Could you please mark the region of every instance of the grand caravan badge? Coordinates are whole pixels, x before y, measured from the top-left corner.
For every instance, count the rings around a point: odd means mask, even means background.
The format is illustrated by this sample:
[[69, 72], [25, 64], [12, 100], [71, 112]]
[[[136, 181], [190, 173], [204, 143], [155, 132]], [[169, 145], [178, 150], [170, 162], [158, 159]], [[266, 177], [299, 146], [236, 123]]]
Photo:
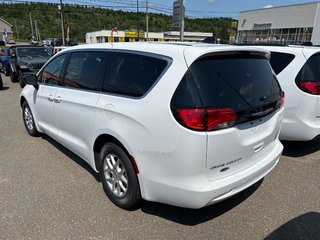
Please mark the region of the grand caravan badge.
[[210, 170], [214, 170], [219, 168], [223, 168], [222, 170], [226, 171], [230, 168], [226, 169], [226, 167], [227, 167], [242, 160], [244, 158], [240, 157], [239, 158], [232, 160], [226, 163], [221, 163], [223, 164], [216, 165], [210, 168]]

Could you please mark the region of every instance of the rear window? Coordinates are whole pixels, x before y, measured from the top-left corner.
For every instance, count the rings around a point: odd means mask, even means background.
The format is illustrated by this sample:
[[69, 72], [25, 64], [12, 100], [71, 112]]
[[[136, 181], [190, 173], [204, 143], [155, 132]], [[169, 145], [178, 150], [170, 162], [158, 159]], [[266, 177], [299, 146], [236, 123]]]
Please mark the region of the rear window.
[[274, 112], [283, 106], [283, 97], [284, 95], [267, 59], [259, 53], [252, 52], [237, 52], [218, 56], [206, 56], [199, 59], [192, 64], [180, 82], [171, 100], [171, 109], [174, 116], [178, 123], [187, 128], [196, 131], [211, 131], [225, 129], [236, 125], [245, 122], [260, 118]]
[[198, 60], [191, 65], [190, 70], [193, 76], [197, 90], [199, 93], [203, 106], [207, 108], [220, 108], [224, 107], [231, 108], [237, 112], [247, 111], [252, 112], [264, 111], [266, 108], [275, 107], [280, 97], [281, 91], [279, 84], [272, 72], [268, 59], [262, 56], [245, 52], [241, 52], [236, 54], [217, 56], [210, 56], [204, 57]]
[[293, 54], [284, 53], [276, 52], [271, 52], [271, 54], [270, 63], [274, 71], [277, 75], [290, 64], [295, 57]]
[[320, 82], [320, 53], [317, 53], [309, 58], [298, 74], [296, 78], [296, 81], [297, 83], [302, 82]]
[[110, 53], [110, 57], [109, 64], [106, 77], [104, 81], [103, 91], [113, 93], [130, 96], [136, 97], [140, 97], [147, 93], [151, 87], [155, 84], [158, 78], [162, 75], [169, 63], [168, 61], [160, 58], [132, 53], [123, 53]]

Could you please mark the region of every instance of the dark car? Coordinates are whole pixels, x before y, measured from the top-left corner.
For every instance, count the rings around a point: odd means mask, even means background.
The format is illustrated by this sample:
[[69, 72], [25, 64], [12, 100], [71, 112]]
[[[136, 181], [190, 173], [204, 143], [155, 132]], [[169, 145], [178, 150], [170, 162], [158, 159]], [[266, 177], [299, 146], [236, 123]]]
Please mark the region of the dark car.
[[24, 46], [16, 46], [10, 47], [10, 68], [11, 66], [10, 77], [12, 82], [16, 82], [19, 81], [21, 87], [26, 86], [23, 79], [24, 75], [27, 75], [31, 73], [36, 73], [46, 62], [50, 57], [50, 53], [46, 47], [38, 46], [22, 45]]
[[66, 39], [66, 43], [65, 41], [66, 45], [67, 46], [74, 46], [78, 45], [77, 40], [73, 38]]
[[62, 46], [63, 44], [63, 42], [61, 38], [53, 38], [51, 42], [51, 46], [55, 47], [56, 46]]
[[5, 49], [0, 49], [0, 71], [3, 71], [6, 76], [9, 76], [10, 72], [10, 65], [9, 61], [10, 55], [10, 49], [8, 48], [3, 48]]
[[43, 39], [41, 43], [42, 43], [43, 46], [51, 46], [51, 43], [54, 38], [47, 38]]
[[[63, 46], [63, 39], [61, 38], [54, 38], [52, 39], [51, 40], [50, 45], [54, 47]], [[70, 39], [65, 39], [65, 46], [74, 46], [78, 45], [77, 40], [73, 38], [68, 38]]]

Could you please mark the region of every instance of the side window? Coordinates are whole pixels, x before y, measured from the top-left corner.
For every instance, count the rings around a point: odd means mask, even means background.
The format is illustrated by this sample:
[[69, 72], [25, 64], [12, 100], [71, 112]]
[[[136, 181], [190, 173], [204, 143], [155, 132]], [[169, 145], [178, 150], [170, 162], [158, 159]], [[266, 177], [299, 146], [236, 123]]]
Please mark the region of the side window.
[[61, 85], [62, 83], [61, 73], [63, 68], [64, 63], [67, 56], [67, 54], [62, 54], [64, 55], [59, 56], [51, 61], [43, 70], [41, 74], [40, 75], [40, 83], [51, 85]]
[[282, 70], [288, 66], [295, 57], [293, 54], [284, 53], [276, 52], [271, 52], [271, 55], [270, 64], [272, 67], [276, 75], [278, 75]]
[[319, 82], [320, 80], [320, 55], [319, 53], [310, 57], [300, 71], [296, 78], [296, 82]]
[[98, 52], [90, 51], [84, 52], [80, 52], [72, 53], [66, 69], [66, 73], [64, 77], [64, 85], [72, 87], [96, 91], [100, 90], [104, 76], [105, 68], [106, 70], [107, 57], [107, 53], [103, 52]]
[[131, 53], [111, 53], [110, 65], [109, 70], [103, 84], [103, 91], [113, 93], [121, 94], [130, 96], [139, 97], [143, 96], [153, 85], [159, 77], [163, 72], [168, 64], [169, 63], [165, 60], [149, 56]]
[[16, 49], [15, 48], [11, 48], [10, 51], [10, 56], [14, 58], [16, 57]]

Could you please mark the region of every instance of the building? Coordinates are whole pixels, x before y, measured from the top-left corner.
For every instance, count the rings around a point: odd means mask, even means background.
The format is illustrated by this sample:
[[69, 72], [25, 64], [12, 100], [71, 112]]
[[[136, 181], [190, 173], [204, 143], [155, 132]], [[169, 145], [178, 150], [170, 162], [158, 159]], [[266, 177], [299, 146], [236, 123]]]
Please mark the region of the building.
[[[116, 42], [132, 42], [137, 41], [138, 36], [136, 31], [132, 30], [122, 31], [102, 30], [100, 31], [86, 33], [86, 43], [95, 43]], [[151, 41], [162, 41], [163, 39], [163, 33], [159, 33], [149, 32], [148, 37], [150, 42]], [[144, 41], [147, 37], [145, 32], [140, 32], [140, 41]]]
[[3, 19], [1, 17], [0, 20], [0, 41], [2, 41], [2, 40], [6, 42], [7, 43], [11, 42], [12, 40], [13, 42], [13, 35], [12, 28], [13, 26], [9, 23]]
[[[184, 41], [191, 42], [200, 42], [204, 40], [205, 38], [209, 37], [213, 37], [213, 33], [199, 32], [184, 32]], [[178, 31], [170, 31], [164, 33], [164, 41], [180, 41], [180, 32]]]
[[301, 44], [307, 42], [311, 42], [315, 45], [320, 45], [320, 2], [291, 5], [278, 7], [274, 7], [241, 12], [238, 25], [237, 40], [238, 43], [268, 43], [291, 44]]
[[[93, 43], [116, 42], [130, 42], [137, 41], [138, 36], [135, 30], [120, 31], [104, 30], [99, 31], [86, 33], [86, 43]], [[161, 33], [153, 32], [149, 32], [148, 34], [145, 32], [140, 32], [139, 41], [146, 41], [147, 39], [152, 42], [157, 41], [179, 41], [180, 32], [176, 31], [169, 32], [159, 32]], [[184, 40], [187, 41], [199, 42], [203, 40], [207, 37], [212, 37], [213, 35], [212, 33], [192, 32], [184, 32]]]

